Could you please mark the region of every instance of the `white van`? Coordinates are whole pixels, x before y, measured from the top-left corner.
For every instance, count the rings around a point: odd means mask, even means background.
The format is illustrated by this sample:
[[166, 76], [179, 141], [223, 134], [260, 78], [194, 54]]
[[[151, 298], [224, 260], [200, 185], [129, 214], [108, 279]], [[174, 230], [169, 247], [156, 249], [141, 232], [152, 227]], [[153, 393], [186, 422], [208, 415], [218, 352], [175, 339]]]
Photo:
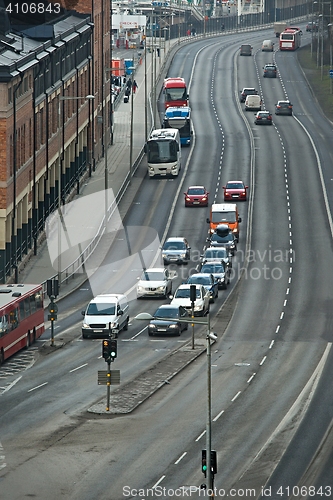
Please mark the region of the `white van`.
[[245, 104], [245, 111], [253, 110], [254, 111], [260, 111], [262, 102], [260, 96], [258, 95], [249, 95], [246, 97]]
[[120, 330], [128, 330], [129, 314], [129, 307], [127, 297], [122, 294], [102, 294], [95, 297], [88, 305], [85, 311], [81, 311], [84, 317], [82, 327], [82, 337], [87, 338], [91, 337], [98, 338], [102, 338], [109, 337], [110, 333], [117, 337]]
[[274, 43], [270, 40], [264, 40], [262, 45], [262, 49], [261, 50], [265, 52], [273, 52], [274, 50]]

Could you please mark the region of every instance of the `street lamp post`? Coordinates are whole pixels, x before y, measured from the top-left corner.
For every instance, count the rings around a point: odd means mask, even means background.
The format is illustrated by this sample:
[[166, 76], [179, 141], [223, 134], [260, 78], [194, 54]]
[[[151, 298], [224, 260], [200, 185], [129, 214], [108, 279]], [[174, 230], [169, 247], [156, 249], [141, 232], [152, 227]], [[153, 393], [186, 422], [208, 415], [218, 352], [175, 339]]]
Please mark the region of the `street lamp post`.
[[[63, 220], [61, 208], [62, 202], [61, 197], [62, 185], [61, 187], [63, 154], [64, 154], [63, 147], [63, 141], [61, 141], [60, 131], [61, 125], [61, 102], [68, 100], [94, 100], [94, 95], [80, 96], [58, 96], [58, 138], [59, 162], [58, 177], [59, 175], [58, 184], [58, 283], [59, 289], [61, 286], [61, 227], [63, 226], [67, 240], [68, 238], [65, 226]], [[70, 245], [69, 239], [67, 242]], [[64, 131], [64, 124], [62, 128]]]
[[321, 41], [321, 80], [323, 80], [323, 60], [324, 42], [324, 16], [322, 13], [322, 24]]
[[314, 23], [313, 6], [319, 3], [316, 1], [312, 3], [312, 14], [311, 31], [311, 60], [312, 62], [313, 46], [313, 39]]
[[332, 66], [332, 25], [333, 27], [332, 23], [330, 23], [328, 24], [329, 32], [329, 36], [330, 54], [330, 92], [332, 95], [332, 78], [331, 74]]
[[[208, 313], [206, 317], [201, 319], [191, 318], [182, 318], [182, 322], [207, 326], [207, 331], [206, 336], [207, 346], [206, 350], [207, 354], [207, 406], [206, 429], [206, 462], [207, 468], [206, 472], [207, 488], [210, 492], [212, 497], [214, 496], [213, 491], [213, 479], [211, 459], [212, 446], [211, 445], [211, 340], [216, 342], [217, 336], [210, 331], [210, 314]], [[151, 319], [165, 321], [165, 318], [150, 315], [149, 313], [144, 312], [139, 314], [133, 319], [140, 320], [153, 320]], [[168, 318], [168, 320], [177, 322], [179, 318]]]
[[[319, 36], [321, 32], [320, 27], [320, 22], [318, 22], [318, 32], [317, 49], [317, 61], [316, 63], [318, 69], [319, 66]], [[322, 14], [319, 14], [318, 18], [323, 17]], [[322, 34], [321, 35], [322, 37]]]

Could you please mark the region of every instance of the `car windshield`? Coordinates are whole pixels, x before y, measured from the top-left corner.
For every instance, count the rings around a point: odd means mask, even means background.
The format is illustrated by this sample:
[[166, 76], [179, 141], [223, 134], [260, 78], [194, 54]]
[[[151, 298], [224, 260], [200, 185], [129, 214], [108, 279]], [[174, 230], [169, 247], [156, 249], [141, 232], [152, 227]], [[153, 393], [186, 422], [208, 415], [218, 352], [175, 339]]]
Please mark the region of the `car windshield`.
[[236, 222], [236, 212], [234, 211], [225, 211], [221, 212], [212, 212], [212, 221], [213, 223], [217, 223], [219, 222], [221, 223], [225, 221], [225, 222], [229, 222], [231, 223]]
[[102, 315], [114, 315], [115, 313], [115, 304], [99, 303], [90, 303], [88, 307], [86, 314], [95, 316]]
[[207, 258], [212, 258], [216, 259], [223, 258], [227, 257], [227, 253], [225, 248], [221, 248], [219, 249], [211, 249], [206, 251], [205, 256]]
[[202, 188], [189, 188], [187, 192], [188, 195], [203, 195], [205, 194], [205, 190]]
[[285, 107], [286, 108], [290, 106], [289, 102], [281, 102], [278, 104], [282, 107]]
[[165, 279], [164, 273], [156, 271], [148, 271], [150, 272], [144, 271], [141, 277], [141, 280], [144, 281], [164, 281]]
[[158, 308], [154, 314], [154, 317], [169, 318], [178, 318], [179, 314], [179, 312], [178, 308]]
[[230, 183], [228, 182], [226, 186], [227, 189], [243, 189], [243, 185], [242, 183], [230, 182]]
[[167, 241], [164, 246], [164, 250], [180, 250], [185, 249], [185, 245], [184, 242], [179, 242], [171, 241], [169, 242]]
[[234, 238], [233, 237], [231, 233], [228, 234], [224, 236], [219, 236], [218, 234], [214, 233], [211, 238], [212, 243], [213, 242], [220, 243], [228, 243], [229, 241], [233, 241]]
[[201, 271], [201, 272], [206, 273], [213, 273], [211, 274], [220, 273], [224, 273], [224, 269], [223, 265], [219, 264], [206, 264], [202, 266]]
[[211, 284], [211, 280], [209, 276], [197, 276], [193, 275], [188, 279], [188, 283], [193, 284], [209, 285]]
[[[179, 299], [180, 298], [190, 298], [190, 288], [186, 288], [182, 289], [179, 289], [176, 291], [175, 298]], [[196, 288], [196, 297], [199, 298], [200, 298], [200, 289], [198, 288]]]

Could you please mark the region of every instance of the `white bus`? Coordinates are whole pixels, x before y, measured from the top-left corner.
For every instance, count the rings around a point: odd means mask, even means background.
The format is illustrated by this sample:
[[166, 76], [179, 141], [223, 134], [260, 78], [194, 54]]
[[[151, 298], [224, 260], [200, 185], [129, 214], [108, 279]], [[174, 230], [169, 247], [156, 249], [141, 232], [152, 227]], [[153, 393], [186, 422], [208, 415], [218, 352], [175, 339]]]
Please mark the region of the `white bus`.
[[145, 152], [147, 153], [148, 171], [149, 177], [161, 176], [166, 177], [166, 176], [177, 177], [181, 168], [181, 146], [179, 130], [171, 128], [166, 128], [162, 129], [157, 129], [152, 132], [145, 146]]

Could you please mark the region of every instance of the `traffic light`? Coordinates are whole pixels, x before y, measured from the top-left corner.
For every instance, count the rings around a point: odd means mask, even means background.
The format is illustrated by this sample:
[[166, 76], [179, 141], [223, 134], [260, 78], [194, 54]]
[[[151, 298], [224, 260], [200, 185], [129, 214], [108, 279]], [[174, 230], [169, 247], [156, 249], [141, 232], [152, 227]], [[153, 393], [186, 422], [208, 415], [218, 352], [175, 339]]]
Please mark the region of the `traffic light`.
[[194, 284], [190, 285], [190, 300], [191, 302], [195, 302], [196, 300], [196, 286], [197, 285]]
[[204, 474], [206, 478], [207, 467], [206, 458], [206, 450], [202, 450], [202, 471]]
[[112, 358], [116, 358], [117, 356], [117, 340], [115, 339], [110, 339], [110, 357]]
[[108, 339], [106, 339], [102, 341], [102, 355], [105, 360], [108, 360], [110, 356], [110, 340]]
[[[212, 474], [216, 474], [217, 472], [217, 454], [215, 450], [211, 450], [211, 472]], [[206, 450], [202, 450], [202, 471], [206, 478], [207, 467], [206, 454]]]
[[104, 339], [102, 342], [102, 354], [103, 358], [107, 361], [112, 360], [117, 357], [117, 340], [115, 339]]
[[53, 299], [48, 306], [48, 309], [49, 313], [48, 318], [49, 321], [53, 321], [57, 320], [57, 316], [58, 308], [57, 304], [53, 302]]

